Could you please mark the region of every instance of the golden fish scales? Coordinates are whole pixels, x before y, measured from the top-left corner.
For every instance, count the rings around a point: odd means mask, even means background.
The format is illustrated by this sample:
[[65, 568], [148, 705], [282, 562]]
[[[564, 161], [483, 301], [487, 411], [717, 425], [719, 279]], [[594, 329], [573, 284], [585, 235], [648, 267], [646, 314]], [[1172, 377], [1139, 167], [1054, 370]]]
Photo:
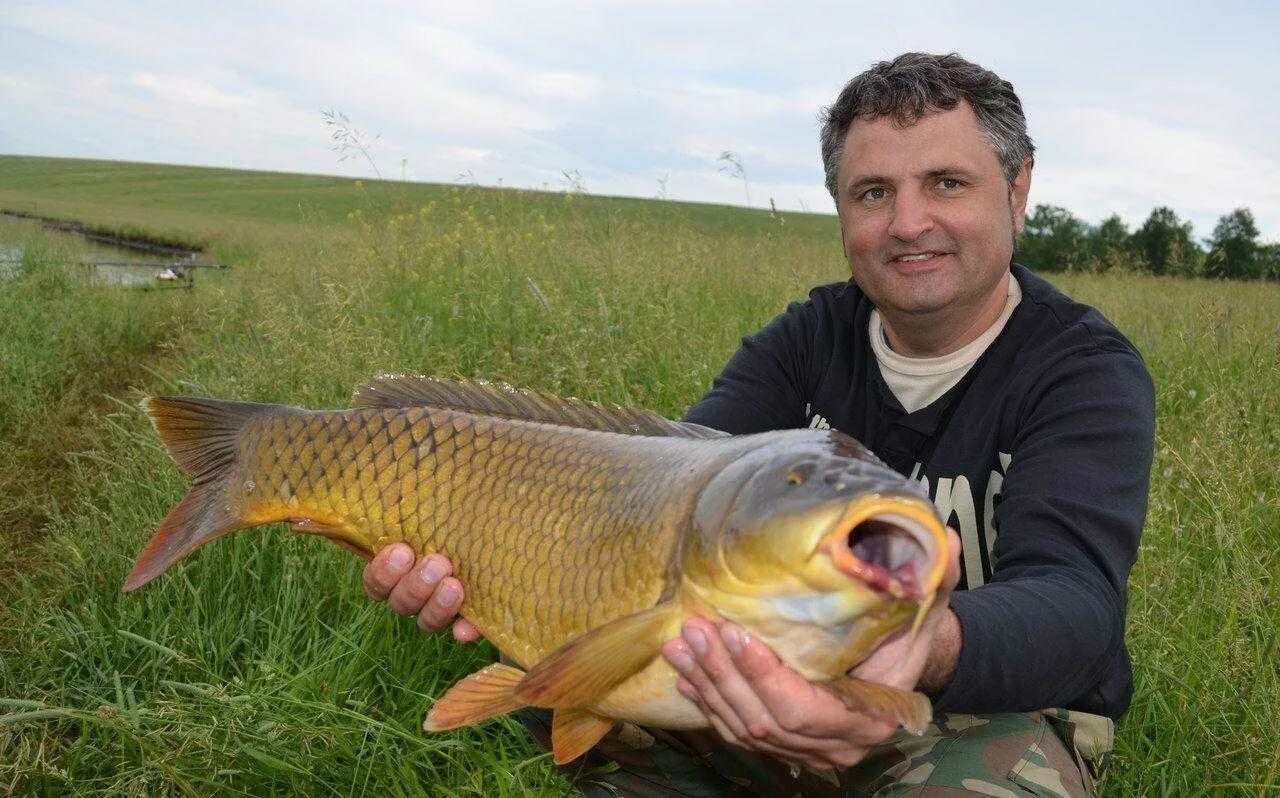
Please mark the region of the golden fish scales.
[[250, 525], [290, 519], [369, 555], [395, 540], [408, 542], [417, 552], [439, 552], [451, 558], [467, 591], [463, 613], [494, 643], [524, 666], [534, 663], [569, 639], [625, 613], [652, 607], [667, 593], [682, 524], [699, 486], [691, 478], [715, 463], [703, 448], [677, 438], [637, 451], [633, 439], [544, 424], [477, 417], [465, 413], [417, 407], [400, 410], [363, 410], [277, 415], [247, 429], [239, 448], [244, 494], [239, 512]]
[[675, 689], [676, 674], [657, 651], [694, 614], [734, 620], [772, 646], [799, 672], [826, 685], [851, 707], [920, 730], [931, 713], [926, 697], [848, 677], [845, 673], [897, 628], [920, 623], [943, 581], [945, 528], [919, 487], [887, 468], [857, 442], [835, 431], [789, 430], [739, 437], [663, 418], [647, 411], [609, 408], [502, 387], [435, 379], [387, 377], [359, 390], [354, 410], [324, 411], [190, 397], [155, 398], [144, 403], [173, 459], [194, 478], [191, 490], [163, 521], [124, 582], [126, 592], [141, 587], [199, 546], [230, 531], [285, 520], [301, 531], [323, 535], [366, 556], [396, 540], [450, 556], [468, 591], [462, 611], [501, 651], [529, 670], [496, 663], [462, 680], [435, 702], [425, 725], [430, 732], [460, 727], [526, 706], [553, 707], [552, 739], [555, 762], [571, 761], [594, 745], [619, 718], [671, 728], [705, 728], [707, 718]]

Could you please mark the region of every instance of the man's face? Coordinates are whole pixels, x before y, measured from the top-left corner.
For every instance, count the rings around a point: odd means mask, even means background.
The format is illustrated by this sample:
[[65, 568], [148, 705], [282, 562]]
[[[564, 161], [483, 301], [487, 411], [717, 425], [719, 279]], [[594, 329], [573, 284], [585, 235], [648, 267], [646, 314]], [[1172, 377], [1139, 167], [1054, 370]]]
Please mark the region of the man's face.
[[925, 315], [939, 311], [978, 311], [992, 303], [1011, 260], [1014, 234], [1021, 229], [1030, 180], [1030, 161], [1024, 164], [1011, 190], [991, 145], [982, 134], [972, 109], [963, 101], [952, 110], [928, 114], [909, 127], [898, 128], [890, 117], [854, 120], [849, 129], [838, 174], [838, 208], [845, 252], [855, 281], [888, 319]]

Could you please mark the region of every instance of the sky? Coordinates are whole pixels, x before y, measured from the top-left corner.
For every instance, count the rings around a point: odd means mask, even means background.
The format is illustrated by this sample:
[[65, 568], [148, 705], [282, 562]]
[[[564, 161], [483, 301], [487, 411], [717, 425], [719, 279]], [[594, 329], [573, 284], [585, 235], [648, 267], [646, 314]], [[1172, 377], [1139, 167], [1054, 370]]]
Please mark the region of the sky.
[[[102, 2], [67, 3], [0, 0], [0, 153], [114, 159], [373, 177], [375, 168], [361, 157], [340, 161], [321, 112], [339, 110], [367, 138], [371, 160], [384, 177], [640, 196], [831, 212], [818, 156], [819, 115], [851, 76], [904, 51], [957, 52], [1011, 80], [1022, 99], [1037, 152], [1030, 202], [1063, 206], [1092, 224], [1116, 212], [1133, 228], [1157, 205], [1169, 205], [1207, 238], [1219, 216], [1241, 206], [1252, 208], [1265, 241], [1280, 241], [1280, 4], [1227, 2], [994, 4], [957, 2], [807, 3], [671, 1], [262, 3]], [[732, 151], [746, 178], [736, 177], [718, 157]]]

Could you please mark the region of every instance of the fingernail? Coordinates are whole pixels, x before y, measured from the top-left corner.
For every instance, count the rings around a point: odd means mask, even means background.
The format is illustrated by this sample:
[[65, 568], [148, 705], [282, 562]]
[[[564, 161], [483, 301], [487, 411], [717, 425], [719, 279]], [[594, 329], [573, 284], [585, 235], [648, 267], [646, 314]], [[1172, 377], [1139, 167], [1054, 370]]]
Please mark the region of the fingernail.
[[447, 574], [448, 569], [445, 563], [441, 560], [437, 558], [430, 558], [422, 571], [423, 580], [429, 584], [434, 584], [440, 581]]
[[721, 636], [726, 646], [735, 657], [741, 654], [744, 646], [743, 634], [734, 624], [726, 623], [721, 626]]
[[407, 546], [401, 545], [397, 545], [392, 550], [387, 561], [390, 566], [397, 569], [409, 566], [413, 561], [413, 553]]
[[459, 590], [452, 584], [445, 584], [439, 588], [436, 595], [438, 600], [441, 605], [448, 606], [456, 602], [459, 598]]
[[701, 630], [686, 625], [683, 636], [698, 657], [704, 656], [708, 650], [708, 642], [706, 637]]
[[685, 646], [677, 644], [669, 648], [667, 657], [669, 662], [680, 672], [688, 672], [694, 665], [693, 658]]

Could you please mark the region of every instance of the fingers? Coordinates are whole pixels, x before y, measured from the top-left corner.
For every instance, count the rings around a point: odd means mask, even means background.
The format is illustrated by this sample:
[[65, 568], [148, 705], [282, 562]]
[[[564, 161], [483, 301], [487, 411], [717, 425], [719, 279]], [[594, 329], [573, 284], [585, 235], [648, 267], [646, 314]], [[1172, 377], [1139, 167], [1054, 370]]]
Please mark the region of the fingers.
[[[741, 662], [733, 657], [736, 652], [740, 657], [749, 641], [759, 648], [764, 648], [759, 642], [749, 640], [743, 631], [733, 624], [725, 623], [718, 628], [712, 627], [713, 638], [706, 654], [699, 663], [724, 701], [739, 718], [747, 733], [753, 739], [775, 743], [794, 742], [778, 722], [776, 717], [741, 671]], [[802, 678], [792, 672], [794, 678], [789, 685], [792, 700], [804, 700], [808, 685]], [[774, 667], [780, 665], [774, 657]]]
[[452, 573], [452, 565], [448, 559], [440, 555], [432, 554], [423, 558], [407, 573], [402, 577], [389, 594], [388, 604], [393, 611], [405, 617], [419, 615], [443, 586], [443, 580]]
[[770, 678], [775, 678], [784, 702], [801, 708], [789, 720], [794, 729], [800, 729], [815, 699], [829, 701], [831, 711], [847, 717], [843, 706], [830, 697], [817, 693], [805, 679], [784, 666], [761, 642], [749, 639], [736, 624], [723, 624], [718, 628], [699, 617], [686, 622], [683, 637], [665, 648], [689, 688], [684, 694], [699, 704], [720, 733], [732, 742], [794, 760], [806, 761], [806, 757], [847, 746], [844, 740], [817, 738], [786, 728], [780, 723], [775, 708], [768, 706], [740, 669], [741, 661], [733, 656], [731, 648], [745, 654], [753, 646], [760, 650], [751, 652], [751, 660], [756, 667], [770, 669]]
[[418, 626], [425, 632], [439, 632], [454, 622], [465, 598], [462, 583], [452, 576], [443, 578], [436, 590], [418, 616]]
[[461, 642], [471, 642], [482, 637], [479, 631], [472, 623], [456, 617], [465, 599], [463, 584], [452, 575], [452, 563], [440, 554], [428, 555], [415, 563], [412, 549], [407, 544], [397, 543], [384, 548], [365, 568], [363, 580], [365, 591], [373, 599], [386, 602], [395, 613], [408, 617], [416, 617], [419, 628], [429, 632], [439, 631], [452, 624], [454, 637]]
[[867, 748], [891, 736], [895, 727], [877, 719], [849, 711], [835, 695], [814, 686], [780, 660], [768, 647], [733, 623], [712, 624], [698, 617], [685, 624], [682, 637], [663, 645], [663, 654], [681, 675], [676, 686], [682, 694], [699, 706], [717, 732], [729, 742], [822, 770], [853, 765], [865, 755]]
[[751, 742], [744, 733], [735, 732], [723, 719], [721, 714], [713, 709], [695, 687], [684, 676], [677, 679], [677, 688], [680, 693], [698, 706], [715, 730], [726, 742], [743, 747], [751, 747]]
[[685, 623], [682, 637], [663, 645], [663, 652], [668, 660], [691, 686], [695, 695], [691, 698], [700, 704], [713, 722], [724, 726], [723, 730], [717, 725], [717, 730], [731, 742], [744, 742], [749, 736], [745, 726], [736, 712], [731, 709], [720, 693], [718, 681], [726, 678], [725, 667], [717, 667], [718, 659], [704, 666], [703, 661], [709, 657], [714, 632], [710, 632], [710, 625], [700, 619], [695, 619]]
[[381, 550], [366, 566], [363, 573], [363, 585], [368, 596], [375, 601], [385, 601], [395, 586], [412, 567], [415, 560], [414, 552], [406, 543], [396, 543]]
[[842, 702], [831, 700], [827, 692], [816, 688], [806, 679], [783, 663], [769, 647], [734, 624], [725, 623], [721, 628], [722, 635], [746, 686], [789, 739], [816, 738], [845, 735], [849, 732], [850, 716]]
[[[777, 743], [813, 753], [818, 752], [830, 759], [835, 754], [849, 752], [850, 744], [869, 745], [879, 743], [894, 732], [893, 725], [851, 713], [842, 701], [816, 686], [780, 660], [769, 647], [733, 623], [723, 623], [720, 628], [722, 637], [742, 678], [742, 685], [765, 711], [767, 720], [773, 724], [770, 735]], [[750, 705], [731, 694], [728, 698], [731, 705], [744, 708]], [[838, 765], [844, 760], [831, 759]]]
[[480, 639], [482, 635], [478, 628], [474, 626], [471, 622], [462, 618], [460, 618], [453, 623], [452, 630], [452, 634], [457, 641], [465, 643], [474, 642]]

